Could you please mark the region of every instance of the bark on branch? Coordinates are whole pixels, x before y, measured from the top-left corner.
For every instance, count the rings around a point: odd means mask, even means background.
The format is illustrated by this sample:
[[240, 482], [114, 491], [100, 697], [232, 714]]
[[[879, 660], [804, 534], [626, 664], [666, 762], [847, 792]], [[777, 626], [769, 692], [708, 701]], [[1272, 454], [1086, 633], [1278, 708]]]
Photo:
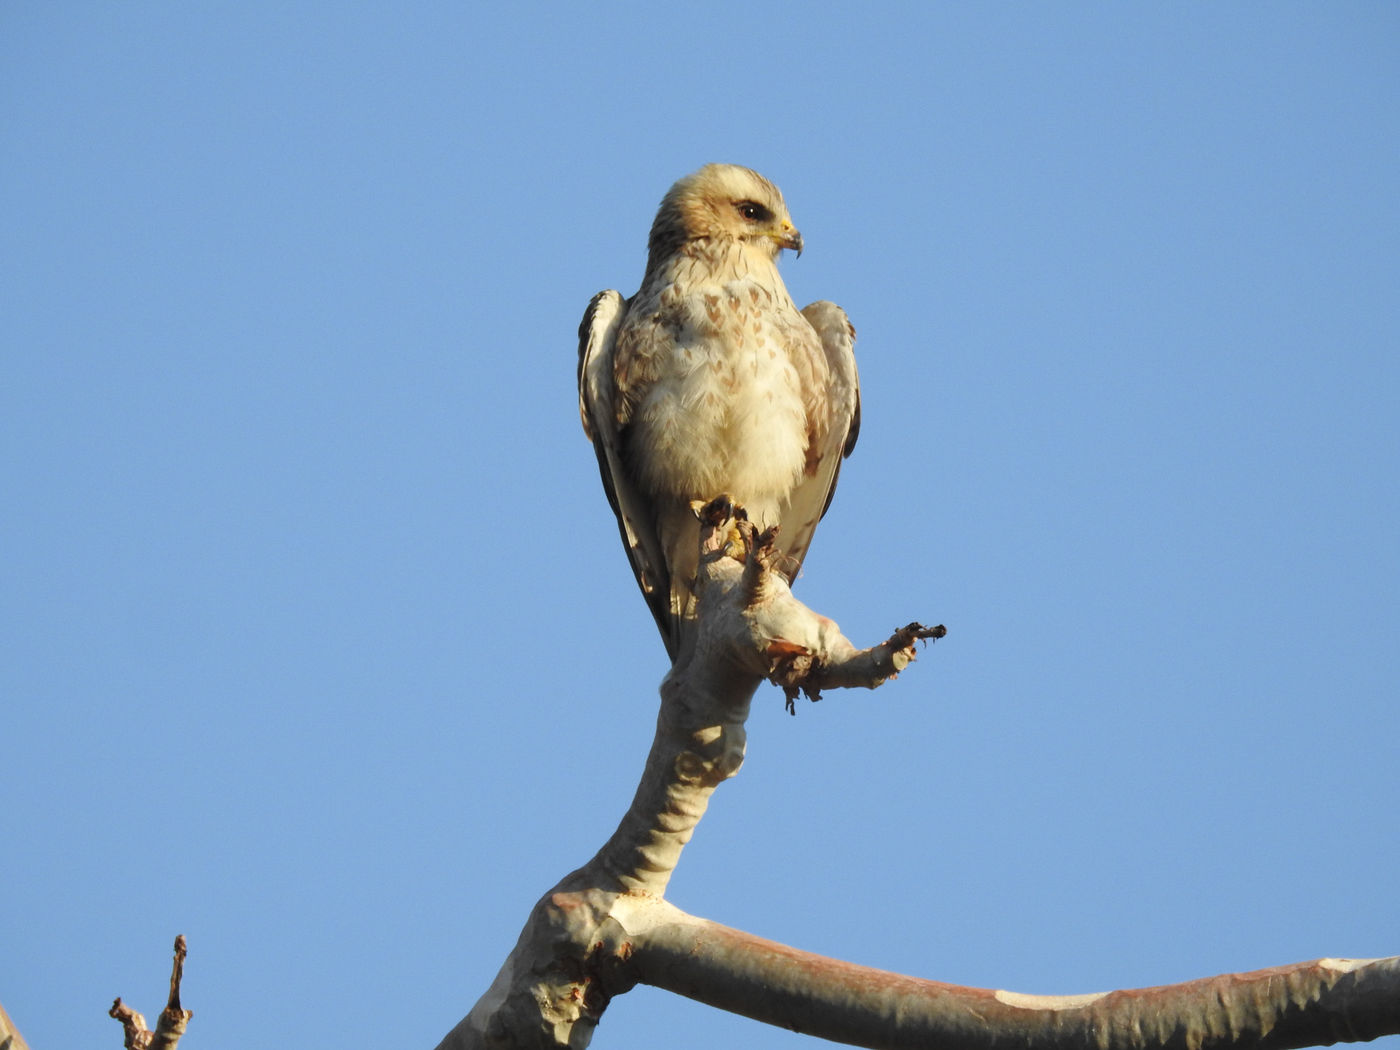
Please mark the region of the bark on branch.
[[877, 1048], [933, 1047], [987, 1050], [1010, 1043], [1031, 1050], [1188, 1048], [1241, 1047], [1289, 1048], [1371, 1039], [1400, 1030], [1400, 958], [1376, 960], [1325, 959], [1245, 973], [1229, 974], [1169, 986], [1074, 996], [1040, 996], [965, 987], [875, 970], [804, 952], [677, 912], [667, 921], [658, 921], [632, 940], [632, 961], [647, 983], [775, 1025], [838, 1042]]
[[1330, 959], [1158, 988], [1070, 997], [1046, 997], [962, 987], [895, 974], [813, 955], [688, 915], [663, 899], [669, 878], [715, 787], [740, 769], [745, 749], [744, 725], [752, 696], [766, 678], [784, 688], [790, 706], [799, 692], [816, 699], [823, 689], [879, 686], [909, 665], [919, 641], [943, 637], [944, 629], [911, 624], [871, 649], [855, 648], [833, 623], [794, 599], [783, 576], [770, 566], [771, 534], [757, 534], [723, 498], [702, 509], [697, 634], [663, 681], [656, 735], [631, 806], [614, 834], [591, 861], [565, 878], [536, 904], [516, 945], [487, 992], [438, 1048], [583, 1048], [612, 998], [642, 982], [796, 1031], [869, 1048], [943, 1047], [979, 1050], [1012, 1044], [1034, 1050], [1250, 1047], [1280, 1048], [1369, 1039], [1400, 1032], [1400, 959], [1361, 961]]

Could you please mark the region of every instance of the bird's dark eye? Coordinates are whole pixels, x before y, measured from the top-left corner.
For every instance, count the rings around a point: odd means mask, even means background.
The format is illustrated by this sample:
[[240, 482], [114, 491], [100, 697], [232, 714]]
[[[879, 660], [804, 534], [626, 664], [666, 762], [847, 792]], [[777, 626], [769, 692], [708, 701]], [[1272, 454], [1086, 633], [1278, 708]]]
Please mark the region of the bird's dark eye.
[[772, 218], [772, 213], [763, 205], [753, 201], [746, 200], [735, 203], [736, 209], [744, 219], [753, 222], [763, 222]]

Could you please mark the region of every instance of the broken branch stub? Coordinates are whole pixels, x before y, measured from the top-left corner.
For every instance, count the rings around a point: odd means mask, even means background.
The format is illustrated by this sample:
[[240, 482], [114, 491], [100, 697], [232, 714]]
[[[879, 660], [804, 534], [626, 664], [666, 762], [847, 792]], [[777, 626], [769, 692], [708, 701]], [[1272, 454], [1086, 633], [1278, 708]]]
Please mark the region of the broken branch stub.
[[775, 528], [760, 532], [725, 495], [697, 510], [701, 528], [701, 561], [697, 585], [700, 640], [694, 652], [709, 660], [722, 659], [778, 685], [785, 693], [788, 711], [795, 713], [794, 701], [800, 693], [818, 701], [824, 688], [875, 688], [898, 675], [915, 657], [917, 643], [945, 637], [946, 627], [912, 623], [895, 631], [888, 639], [874, 647], [859, 649], [842, 634], [837, 624], [796, 600], [783, 573], [776, 567]]

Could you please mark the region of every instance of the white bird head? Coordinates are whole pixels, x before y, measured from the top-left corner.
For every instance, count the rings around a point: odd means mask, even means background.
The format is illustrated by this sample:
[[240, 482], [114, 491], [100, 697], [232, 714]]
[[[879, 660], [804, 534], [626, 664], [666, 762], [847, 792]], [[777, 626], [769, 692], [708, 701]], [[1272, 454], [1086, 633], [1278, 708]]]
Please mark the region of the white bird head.
[[794, 226], [780, 190], [772, 182], [750, 168], [727, 164], [709, 164], [677, 181], [664, 196], [651, 230], [649, 245], [650, 264], [675, 254], [691, 242], [736, 242], [759, 249], [774, 261], [784, 247], [801, 254], [803, 243], [801, 235]]

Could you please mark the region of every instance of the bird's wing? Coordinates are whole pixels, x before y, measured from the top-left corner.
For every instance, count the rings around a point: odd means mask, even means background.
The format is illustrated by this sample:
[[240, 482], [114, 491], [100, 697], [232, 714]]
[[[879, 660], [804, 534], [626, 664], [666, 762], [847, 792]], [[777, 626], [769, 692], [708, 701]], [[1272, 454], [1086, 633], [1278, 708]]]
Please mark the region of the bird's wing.
[[619, 292], [610, 289], [592, 297], [579, 328], [579, 408], [584, 431], [593, 444], [607, 498], [615, 514], [622, 539], [638, 583], [670, 652], [673, 648], [676, 626], [671, 613], [670, 579], [661, 541], [657, 531], [656, 508], [633, 483], [624, 461], [622, 417], [614, 360], [618, 335], [628, 306]]
[[843, 309], [830, 301], [818, 301], [800, 311], [819, 339], [827, 368], [825, 388], [811, 391], [808, 399], [811, 431], [809, 438], [808, 468], [801, 482], [793, 489], [777, 541], [786, 556], [788, 578], [796, 577], [817, 525], [831, 503], [842, 459], [851, 454], [858, 436], [860, 417], [859, 383], [854, 354], [855, 331]]

